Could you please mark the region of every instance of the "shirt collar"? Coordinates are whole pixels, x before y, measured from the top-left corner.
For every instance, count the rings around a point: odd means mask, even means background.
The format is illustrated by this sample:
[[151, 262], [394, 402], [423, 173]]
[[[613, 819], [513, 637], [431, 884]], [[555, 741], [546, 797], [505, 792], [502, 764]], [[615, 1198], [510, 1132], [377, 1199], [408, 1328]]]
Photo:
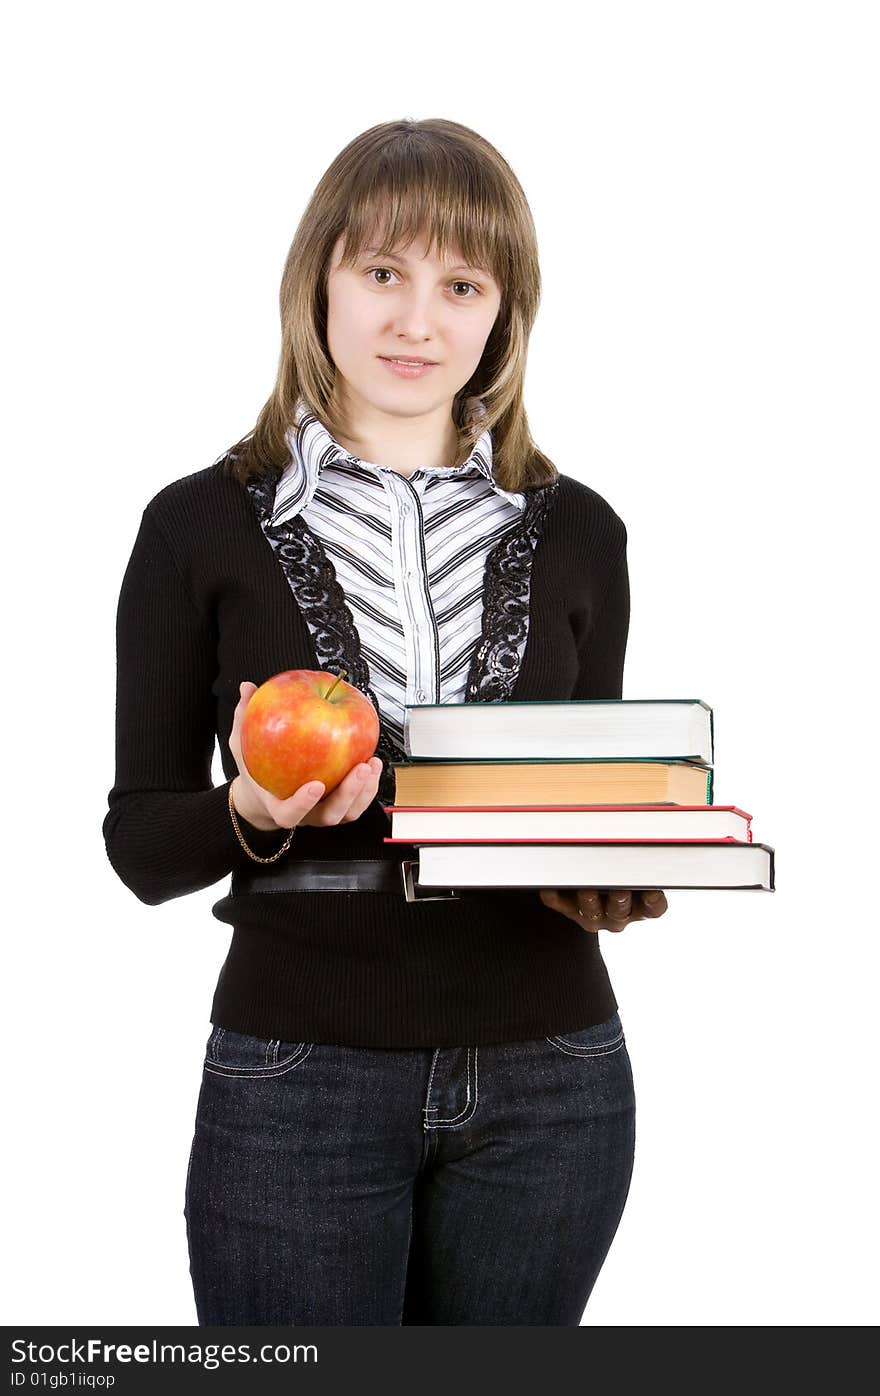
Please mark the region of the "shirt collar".
[[[285, 437], [291, 453], [290, 461], [277, 480], [271, 524], [276, 525], [284, 522], [307, 507], [317, 487], [320, 474], [329, 465], [356, 465], [376, 472], [389, 469], [377, 463], [360, 460], [345, 449], [299, 398], [295, 412], [294, 424], [287, 432]], [[481, 475], [490, 482], [496, 492], [509, 500], [522, 510], [525, 505], [525, 495], [503, 489], [495, 482], [493, 469], [494, 463], [491, 431], [486, 429], [480, 435], [466, 461], [458, 467], [420, 467], [425, 474], [451, 476]], [[477, 399], [470, 399], [471, 403], [478, 416], [485, 416], [485, 406]]]

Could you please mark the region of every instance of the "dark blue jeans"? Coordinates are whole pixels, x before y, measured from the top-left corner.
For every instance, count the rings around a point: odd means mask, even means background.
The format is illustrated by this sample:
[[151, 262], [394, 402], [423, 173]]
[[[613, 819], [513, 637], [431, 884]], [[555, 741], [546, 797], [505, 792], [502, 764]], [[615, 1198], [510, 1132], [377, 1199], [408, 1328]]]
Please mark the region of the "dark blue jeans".
[[204, 1325], [577, 1325], [616, 1232], [629, 1191], [635, 1147], [635, 1099], [631, 1066], [618, 1012], [601, 1025], [536, 1040], [431, 1049], [383, 1049], [267, 1040], [217, 1027], [208, 1041], [187, 1178], [184, 1210], [198, 1323]]

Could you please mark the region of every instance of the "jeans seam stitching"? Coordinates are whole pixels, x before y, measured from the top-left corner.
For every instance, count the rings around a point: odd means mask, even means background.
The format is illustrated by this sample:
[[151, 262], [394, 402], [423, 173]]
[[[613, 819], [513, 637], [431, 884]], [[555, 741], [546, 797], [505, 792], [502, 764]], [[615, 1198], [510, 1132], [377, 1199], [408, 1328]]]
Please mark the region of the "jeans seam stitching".
[[579, 1048], [576, 1044], [572, 1045], [552, 1037], [545, 1039], [559, 1051], [567, 1055], [586, 1057], [611, 1054], [620, 1050], [625, 1043], [622, 1035], [606, 1045]]
[[264, 1067], [226, 1065], [207, 1059], [204, 1064], [204, 1069], [211, 1073], [234, 1079], [257, 1079], [272, 1078], [292, 1069], [303, 1061], [315, 1044], [304, 1044], [300, 1050], [280, 1062], [276, 1066]]
[[471, 1119], [475, 1113], [478, 1101], [477, 1060], [478, 1048], [474, 1046], [474, 1094], [473, 1103], [471, 1103], [470, 1056], [472, 1048], [467, 1047], [467, 1103], [463, 1109], [458, 1115], [444, 1119], [435, 1119], [430, 1122], [432, 1126], [450, 1127], [464, 1123]]

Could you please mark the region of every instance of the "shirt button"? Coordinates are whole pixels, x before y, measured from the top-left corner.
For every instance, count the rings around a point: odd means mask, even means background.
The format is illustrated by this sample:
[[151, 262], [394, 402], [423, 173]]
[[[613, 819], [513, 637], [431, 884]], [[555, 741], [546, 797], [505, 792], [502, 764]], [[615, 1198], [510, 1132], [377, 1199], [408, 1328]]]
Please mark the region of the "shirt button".
[[401, 506], [401, 515], [404, 517], [408, 517], [410, 512], [410, 506], [405, 504], [406, 505]]
[[417, 697], [418, 701], [422, 703], [426, 701], [427, 695], [425, 691], [421, 690], [417, 692]]
[[405, 575], [407, 579], [412, 579], [414, 575], [414, 569], [410, 568], [406, 571]]

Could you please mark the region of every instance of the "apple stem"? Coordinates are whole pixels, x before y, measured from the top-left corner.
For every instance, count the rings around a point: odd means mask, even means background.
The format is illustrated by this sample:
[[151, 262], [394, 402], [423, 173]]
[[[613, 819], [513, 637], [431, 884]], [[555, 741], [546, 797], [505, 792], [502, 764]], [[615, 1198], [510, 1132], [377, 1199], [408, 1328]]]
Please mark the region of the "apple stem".
[[346, 676], [346, 672], [343, 668], [335, 679], [334, 683], [325, 695], [325, 699], [329, 700], [338, 683]]

